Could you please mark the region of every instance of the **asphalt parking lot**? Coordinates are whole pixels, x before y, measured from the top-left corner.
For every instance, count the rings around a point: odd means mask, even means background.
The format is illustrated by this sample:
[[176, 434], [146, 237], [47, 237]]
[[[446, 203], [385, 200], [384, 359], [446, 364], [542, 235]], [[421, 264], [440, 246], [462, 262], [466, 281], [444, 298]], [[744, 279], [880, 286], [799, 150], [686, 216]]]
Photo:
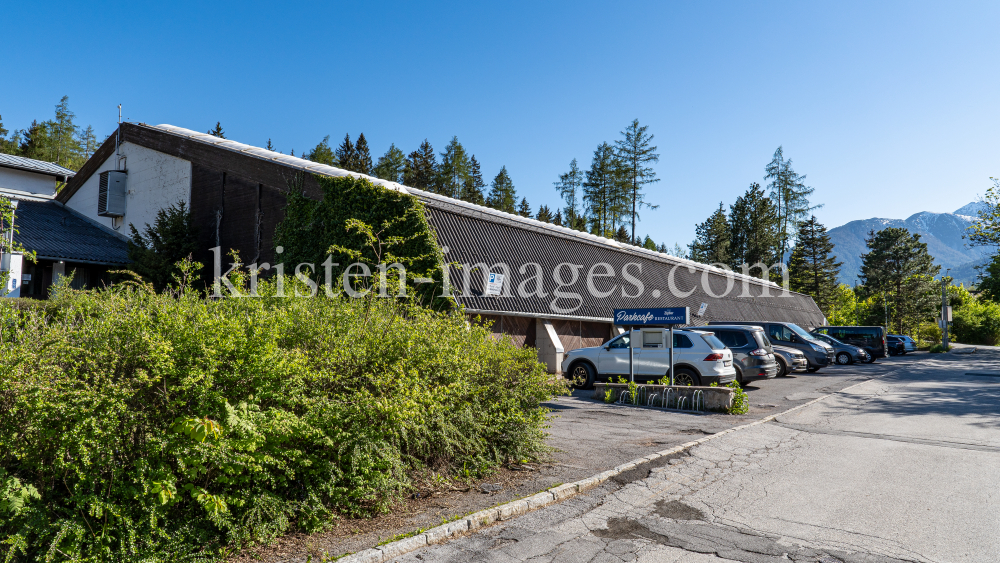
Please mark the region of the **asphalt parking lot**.
[[[638, 475], [612, 479], [585, 493], [442, 544], [433, 545], [401, 557], [399, 561], [491, 562], [662, 561], [681, 563], [708, 563], [713, 561], [843, 563], [1000, 562], [1000, 509], [995, 494], [1000, 468], [1000, 352], [983, 350], [976, 354], [911, 355], [853, 368], [799, 377], [782, 390], [781, 380], [765, 382], [750, 396], [760, 415], [783, 408], [766, 406], [784, 401], [785, 408], [818, 393], [853, 387], [766, 422], [713, 438]], [[578, 445], [559, 454], [568, 457], [584, 443], [608, 461], [632, 448], [635, 441], [659, 440], [666, 445], [679, 438], [674, 428], [713, 428], [720, 415], [688, 416], [679, 427], [638, 431], [630, 424], [614, 423], [613, 408], [596, 413], [574, 398], [559, 402], [578, 409], [564, 416], [553, 439]], [[665, 424], [678, 423], [677, 413], [655, 421]], [[576, 420], [594, 430], [571, 432]]]

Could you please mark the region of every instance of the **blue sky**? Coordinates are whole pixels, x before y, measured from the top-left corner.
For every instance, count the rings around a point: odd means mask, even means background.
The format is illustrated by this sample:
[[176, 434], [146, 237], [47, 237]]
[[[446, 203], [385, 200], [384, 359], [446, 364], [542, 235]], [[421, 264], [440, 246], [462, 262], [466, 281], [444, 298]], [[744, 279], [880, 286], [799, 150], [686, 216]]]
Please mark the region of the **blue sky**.
[[977, 198], [1000, 173], [998, 3], [845, 2], [457, 3], [54, 2], [5, 5], [0, 114], [7, 129], [27, 127], [31, 119], [49, 119], [60, 96], [67, 94], [81, 124], [92, 124], [101, 137], [113, 131], [119, 102], [129, 120], [206, 130], [220, 120], [230, 139], [263, 146], [270, 137], [278, 150], [300, 154], [328, 134], [333, 141], [364, 131], [376, 158], [393, 142], [408, 153], [427, 137], [439, 153], [454, 134], [481, 161], [487, 181], [505, 164], [517, 188], [534, 206], [560, 203], [552, 183], [574, 157], [586, 168], [598, 143], [614, 140], [634, 117], [650, 127], [662, 158], [656, 168], [661, 181], [650, 189], [649, 200], [661, 207], [644, 213], [639, 231], [671, 245], [691, 241], [695, 227], [722, 201], [728, 205], [754, 181], [763, 182], [763, 168], [779, 144], [816, 190], [817, 216], [829, 227], [872, 216], [902, 218], [919, 211], [951, 211]]

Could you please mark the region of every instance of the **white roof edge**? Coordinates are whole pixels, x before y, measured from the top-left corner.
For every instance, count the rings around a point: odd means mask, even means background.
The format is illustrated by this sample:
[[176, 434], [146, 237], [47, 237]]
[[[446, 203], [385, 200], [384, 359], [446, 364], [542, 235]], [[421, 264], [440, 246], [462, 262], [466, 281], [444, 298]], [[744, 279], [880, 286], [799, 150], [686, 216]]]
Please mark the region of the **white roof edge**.
[[208, 134], [167, 124], [147, 126], [182, 136], [264, 160], [279, 162], [309, 172], [334, 177], [352, 176], [361, 179], [365, 179], [391, 190], [407, 194], [419, 195], [433, 199], [439, 199], [451, 204], [488, 214], [523, 223], [532, 227], [548, 230], [616, 248], [644, 253], [661, 260], [692, 267], [697, 270], [726, 276], [731, 275], [736, 279], [744, 280], [776, 288], [782, 287], [774, 282], [728, 270], [631, 245], [624, 245], [615, 240], [517, 215], [410, 187], [401, 184], [288, 155], [275, 152], [273, 158], [267, 158], [250, 150], [270, 152], [266, 149], [215, 137]]

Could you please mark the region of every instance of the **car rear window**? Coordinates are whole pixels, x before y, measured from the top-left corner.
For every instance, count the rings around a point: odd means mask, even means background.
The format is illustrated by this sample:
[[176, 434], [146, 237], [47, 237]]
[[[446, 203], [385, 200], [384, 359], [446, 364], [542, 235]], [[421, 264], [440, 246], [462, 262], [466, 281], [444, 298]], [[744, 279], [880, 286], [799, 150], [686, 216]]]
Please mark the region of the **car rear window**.
[[742, 331], [726, 330], [715, 331], [715, 335], [722, 343], [731, 348], [740, 348], [746, 346], [747, 342], [746, 336]]
[[753, 334], [758, 346], [767, 349], [771, 347], [771, 343], [764, 333], [761, 331], [754, 331]]
[[704, 334], [700, 337], [708, 344], [711, 349], [716, 350], [721, 350], [727, 347], [722, 341], [713, 334]]

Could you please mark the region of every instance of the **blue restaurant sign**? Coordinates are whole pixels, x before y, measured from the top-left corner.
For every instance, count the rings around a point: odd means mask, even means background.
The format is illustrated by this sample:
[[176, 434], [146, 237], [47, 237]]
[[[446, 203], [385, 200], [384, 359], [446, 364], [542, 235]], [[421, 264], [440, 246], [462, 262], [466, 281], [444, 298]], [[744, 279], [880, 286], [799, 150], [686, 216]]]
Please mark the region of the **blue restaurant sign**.
[[684, 325], [689, 324], [689, 307], [676, 307], [672, 308], [651, 308], [629, 309], [614, 309], [614, 324], [621, 326], [666, 325]]

